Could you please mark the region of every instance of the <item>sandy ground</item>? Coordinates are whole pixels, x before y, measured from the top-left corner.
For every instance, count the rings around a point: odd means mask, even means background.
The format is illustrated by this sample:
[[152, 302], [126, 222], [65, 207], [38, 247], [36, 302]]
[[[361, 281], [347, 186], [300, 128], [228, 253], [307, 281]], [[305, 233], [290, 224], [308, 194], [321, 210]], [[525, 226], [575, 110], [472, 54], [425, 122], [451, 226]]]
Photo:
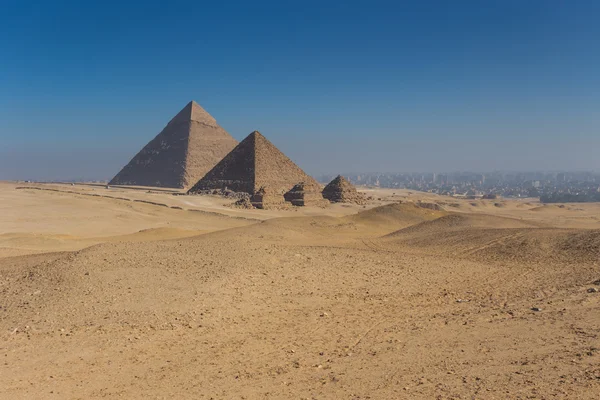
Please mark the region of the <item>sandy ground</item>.
[[[600, 292], [600, 239], [600, 204], [542, 205], [533, 200], [459, 200], [417, 192], [384, 190], [368, 191], [376, 199], [367, 207], [335, 205], [331, 207], [272, 211], [231, 209], [223, 198], [207, 196], [182, 196], [172, 192], [87, 186], [0, 183], [0, 399], [175, 398], [206, 399], [473, 399], [552, 398], [597, 399], [600, 392]], [[440, 204], [439, 210], [417, 206], [418, 201]]]

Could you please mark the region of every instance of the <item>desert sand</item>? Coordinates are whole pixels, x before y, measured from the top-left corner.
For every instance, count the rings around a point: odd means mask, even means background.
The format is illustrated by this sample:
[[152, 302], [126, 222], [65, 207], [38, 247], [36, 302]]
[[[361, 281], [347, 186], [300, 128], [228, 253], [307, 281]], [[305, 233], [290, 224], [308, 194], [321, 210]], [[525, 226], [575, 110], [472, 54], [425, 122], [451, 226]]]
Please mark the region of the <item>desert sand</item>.
[[532, 199], [462, 200], [406, 190], [360, 190], [375, 199], [364, 205], [334, 204], [326, 208], [300, 207], [287, 210], [248, 210], [229, 207], [233, 201], [219, 197], [183, 195], [183, 191], [78, 185], [0, 182], [0, 399], [84, 399], [107, 398], [146, 399], [548, 399], [553, 398], [598, 399], [600, 383], [600, 204], [543, 205]]

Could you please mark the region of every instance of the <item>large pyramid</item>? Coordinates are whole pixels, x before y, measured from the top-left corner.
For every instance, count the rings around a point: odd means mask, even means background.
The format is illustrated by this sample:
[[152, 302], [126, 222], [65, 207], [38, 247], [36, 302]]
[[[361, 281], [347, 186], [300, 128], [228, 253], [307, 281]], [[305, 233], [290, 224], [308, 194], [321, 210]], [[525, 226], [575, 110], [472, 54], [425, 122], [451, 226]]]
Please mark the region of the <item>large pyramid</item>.
[[194, 193], [206, 190], [222, 189], [226, 188], [238, 192], [245, 192], [252, 195], [256, 193], [262, 188], [273, 194], [282, 196], [299, 182], [318, 185], [314, 179], [309, 176], [262, 135], [258, 131], [254, 131], [248, 136], [199, 181], [189, 192]]
[[113, 185], [125, 185], [152, 186], [176, 188], [186, 188], [194, 184], [212, 168], [237, 145], [237, 141], [218, 125], [215, 119], [193, 100], [185, 106], [167, 125], [164, 129], [135, 156], [109, 183]]

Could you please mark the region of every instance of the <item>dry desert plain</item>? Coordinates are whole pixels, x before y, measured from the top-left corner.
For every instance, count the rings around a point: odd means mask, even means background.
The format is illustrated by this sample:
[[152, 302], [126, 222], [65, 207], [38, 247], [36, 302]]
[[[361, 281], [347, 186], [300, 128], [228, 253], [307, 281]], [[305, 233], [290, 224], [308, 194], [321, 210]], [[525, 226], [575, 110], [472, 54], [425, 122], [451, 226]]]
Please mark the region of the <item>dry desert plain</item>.
[[[181, 196], [169, 191], [84, 185], [0, 183], [0, 399], [390, 399], [600, 399], [600, 292], [600, 226], [600, 204], [541, 205], [534, 200], [460, 200], [404, 190], [369, 191], [376, 200], [366, 207], [335, 205], [325, 209], [247, 210], [228, 207], [225, 199], [209, 196]], [[418, 201], [441, 205], [441, 210], [419, 206]]]

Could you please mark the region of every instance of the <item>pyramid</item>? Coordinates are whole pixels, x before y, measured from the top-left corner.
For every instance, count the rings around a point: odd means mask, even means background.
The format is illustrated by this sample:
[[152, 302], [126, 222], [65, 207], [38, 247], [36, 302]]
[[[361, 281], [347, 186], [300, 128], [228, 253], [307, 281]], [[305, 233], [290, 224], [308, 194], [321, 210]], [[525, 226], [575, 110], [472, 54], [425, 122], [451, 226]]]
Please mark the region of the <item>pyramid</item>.
[[270, 195], [282, 196], [299, 182], [319, 185], [313, 178], [309, 176], [262, 135], [258, 131], [254, 131], [241, 142], [210, 171], [190, 189], [189, 193], [197, 193], [205, 190], [228, 189], [238, 192], [244, 192], [253, 195], [262, 188], [267, 188]]
[[110, 181], [110, 185], [124, 185], [153, 186], [175, 188], [186, 188], [194, 184], [212, 168], [237, 145], [237, 141], [218, 125], [215, 119], [199, 105], [192, 100], [178, 113], [156, 137], [152, 140]]
[[358, 192], [355, 187], [342, 176], [338, 175], [324, 188], [322, 193], [324, 198], [332, 202], [350, 203], [361, 204], [365, 204], [366, 200], [363, 194]]
[[285, 200], [296, 206], [325, 206], [329, 203], [322, 197], [322, 189], [319, 184], [300, 182], [294, 186], [291, 190], [284, 194]]
[[267, 186], [262, 186], [252, 195], [250, 199], [251, 203], [255, 208], [264, 209], [274, 209], [283, 208], [287, 205], [284, 198], [281, 194], [271, 189]]

